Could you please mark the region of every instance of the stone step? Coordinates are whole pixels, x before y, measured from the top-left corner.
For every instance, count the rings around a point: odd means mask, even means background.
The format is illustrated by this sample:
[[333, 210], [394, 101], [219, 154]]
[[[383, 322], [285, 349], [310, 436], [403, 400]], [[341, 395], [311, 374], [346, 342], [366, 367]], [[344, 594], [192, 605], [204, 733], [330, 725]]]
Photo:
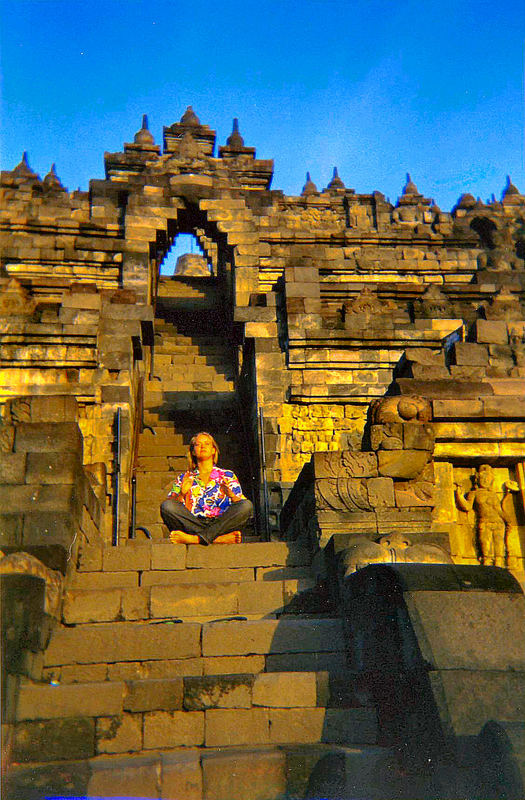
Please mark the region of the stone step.
[[[75, 588], [67, 590], [64, 597], [62, 617], [65, 624], [71, 625], [95, 622], [108, 622], [120, 620], [179, 619], [190, 621], [194, 618], [214, 619], [235, 616], [264, 617], [289, 613], [323, 613], [323, 598], [316, 594], [314, 578], [310, 578], [264, 581], [218, 582], [163, 582], [162, 571], [157, 570], [155, 576], [151, 571], [140, 575], [142, 586], [117, 586], [90, 590]], [[100, 573], [105, 577], [114, 574], [118, 577], [121, 573]], [[156, 582], [147, 581], [151, 576]]]
[[164, 748], [140, 754], [101, 755], [90, 759], [70, 759], [65, 770], [52, 763], [33, 762], [12, 767], [5, 790], [13, 800], [41, 800], [45, 796], [60, 797], [71, 796], [88, 798], [133, 797], [187, 800], [310, 800], [353, 798], [360, 800], [388, 800], [431, 796], [401, 770], [394, 749], [375, 745], [348, 745], [312, 744], [194, 749], [182, 748]]
[[[303, 618], [285, 617], [278, 620], [232, 620], [202, 623], [168, 621], [129, 621], [90, 623], [68, 627], [60, 626], [54, 629], [44, 657], [44, 667], [63, 666], [69, 664], [91, 664], [139, 661], [171, 660], [229, 656], [270, 655], [288, 656], [280, 662], [289, 664], [294, 662], [296, 654], [345, 653], [345, 646], [341, 620], [328, 618]], [[287, 667], [276, 667], [270, 671], [291, 668]]]
[[146, 411], [153, 409], [158, 412], [159, 405], [163, 407], [163, 415], [175, 412], [208, 412], [229, 410], [236, 395], [234, 389], [226, 387], [220, 389], [214, 388], [197, 389], [192, 383], [186, 386], [180, 385], [177, 390], [157, 388], [159, 390], [146, 393], [144, 399], [144, 406]]
[[[171, 679], [60, 684], [21, 683], [17, 699], [13, 751], [13, 760], [68, 760], [79, 757], [91, 758], [102, 754], [136, 752], [178, 747], [212, 748], [238, 746], [318, 743], [357, 744], [376, 744], [378, 732], [376, 713], [373, 708], [348, 705], [326, 673], [298, 672], [284, 673], [233, 674], [214, 676], [191, 676]], [[76, 735], [66, 748], [67, 752], [57, 752], [56, 743], [68, 730], [71, 738], [73, 721]]]
[[78, 563], [78, 572], [115, 572], [157, 570], [181, 570], [229, 568], [300, 567], [309, 566], [312, 557], [305, 548], [293, 542], [262, 542], [204, 547], [185, 545], [175, 545], [170, 542], [162, 543], [140, 543], [129, 540], [124, 544], [114, 547], [99, 547], [95, 545], [84, 545], [80, 552]]

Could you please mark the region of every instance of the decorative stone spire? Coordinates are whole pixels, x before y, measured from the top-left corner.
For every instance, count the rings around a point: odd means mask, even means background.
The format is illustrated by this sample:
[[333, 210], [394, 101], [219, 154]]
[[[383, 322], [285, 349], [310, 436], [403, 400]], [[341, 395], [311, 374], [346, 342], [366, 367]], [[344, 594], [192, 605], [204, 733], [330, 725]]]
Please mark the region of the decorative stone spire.
[[519, 195], [520, 193], [516, 186], [511, 182], [510, 175], [507, 175], [507, 182], [503, 192], [503, 197], [510, 195]]
[[53, 189], [58, 189], [63, 190], [64, 188], [61, 182], [56, 173], [56, 168], [54, 162], [49, 171], [44, 178], [43, 182], [46, 188]]
[[201, 124], [199, 119], [193, 110], [191, 105], [187, 107], [187, 108], [180, 121], [180, 124], [189, 125], [193, 125], [198, 126]]
[[412, 180], [410, 175], [407, 171], [406, 178], [406, 183], [402, 191], [402, 196], [411, 195], [419, 195], [418, 188]]
[[337, 189], [344, 189], [345, 185], [339, 176], [337, 167], [334, 167], [333, 171], [333, 175], [331, 180], [329, 183], [327, 188], [330, 190]]
[[306, 196], [318, 193], [318, 191], [316, 186], [311, 179], [310, 173], [308, 171], [306, 174], [306, 182], [302, 190], [301, 195]]
[[142, 120], [142, 126], [140, 130], [135, 134], [134, 139], [134, 143], [139, 145], [148, 146], [154, 145], [154, 138], [149, 130], [147, 114], [144, 114]]
[[456, 208], [459, 209], [469, 210], [475, 208], [476, 204], [476, 200], [473, 195], [469, 193], [464, 193], [466, 194], [461, 195], [457, 203]]
[[511, 181], [509, 174], [507, 177], [507, 182], [502, 194], [502, 203], [505, 205], [515, 205], [517, 206], [522, 204], [524, 199], [522, 195], [517, 188]]
[[235, 150], [239, 150], [244, 148], [244, 140], [239, 131], [238, 118], [233, 118], [233, 126], [231, 135], [227, 139], [227, 146]]
[[14, 168], [13, 173], [16, 175], [21, 177], [36, 178], [38, 177], [36, 173], [31, 170], [28, 163], [28, 156], [27, 151], [24, 150], [22, 158], [19, 164]]

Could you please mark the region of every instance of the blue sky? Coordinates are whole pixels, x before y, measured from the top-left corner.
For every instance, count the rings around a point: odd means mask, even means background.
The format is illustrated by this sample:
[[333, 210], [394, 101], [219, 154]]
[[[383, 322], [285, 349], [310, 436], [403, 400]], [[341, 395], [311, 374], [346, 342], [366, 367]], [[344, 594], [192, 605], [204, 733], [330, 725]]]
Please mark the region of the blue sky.
[[409, 170], [420, 191], [447, 211], [466, 190], [485, 200], [494, 192], [499, 198], [508, 173], [525, 194], [524, 139], [524, 71], [525, 3], [521, 0], [445, 0], [433, 4], [404, 0], [214, 0], [0, 0], [2, 99], [1, 168], [12, 169], [27, 149], [31, 166], [43, 176], [55, 161], [58, 175], [69, 189], [87, 189], [90, 178], [103, 178], [103, 152], [121, 151], [124, 141], [131, 142], [145, 112], [157, 142], [161, 142], [162, 126], [176, 122], [190, 103], [203, 122], [218, 131], [218, 145], [230, 134], [232, 118], [238, 116], [246, 145], [257, 147], [258, 158], [275, 158], [274, 188], [299, 195], [308, 169], [319, 189], [328, 185], [335, 164], [346, 185], [360, 192], [381, 191], [395, 202]]

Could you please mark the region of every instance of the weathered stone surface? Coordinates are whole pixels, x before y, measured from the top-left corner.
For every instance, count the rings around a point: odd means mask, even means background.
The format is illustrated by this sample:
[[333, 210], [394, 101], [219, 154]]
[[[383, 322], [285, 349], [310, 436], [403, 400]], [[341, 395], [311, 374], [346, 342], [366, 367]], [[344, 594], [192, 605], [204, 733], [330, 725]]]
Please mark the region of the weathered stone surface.
[[142, 744], [142, 719], [140, 715], [130, 714], [123, 714], [122, 716], [114, 717], [98, 717], [96, 724], [96, 746], [98, 754], [107, 753], [115, 753], [136, 752], [141, 750]]
[[189, 623], [179, 625], [168, 622], [163, 622], [152, 626], [145, 623], [120, 622], [112, 624], [118, 625], [118, 632], [110, 625], [89, 625], [68, 629], [58, 629], [54, 632], [46, 654], [46, 665], [70, 663], [93, 663], [157, 659], [158, 660], [197, 657], [201, 655], [200, 641], [201, 625]]
[[163, 680], [136, 680], [127, 682], [123, 703], [124, 711], [139, 712], [157, 710], [163, 710], [170, 711], [182, 708], [183, 692], [183, 682], [181, 677]]
[[243, 798], [243, 800], [265, 800], [269, 797], [285, 797], [287, 788], [286, 773], [286, 757], [284, 752], [252, 750], [247, 749], [205, 754], [202, 760], [205, 800], [229, 800], [233, 797]]
[[316, 673], [300, 672], [289, 672], [287, 673], [272, 673], [256, 675], [253, 685], [253, 705], [282, 708], [303, 707], [314, 707], [317, 703]]
[[94, 684], [75, 684], [55, 686], [49, 685], [24, 684], [20, 689], [17, 705], [17, 720], [31, 720], [74, 717], [95, 717], [110, 714], [119, 714], [122, 710], [122, 702], [124, 687], [122, 683], [98, 683]]
[[180, 584], [172, 586], [151, 586], [151, 611], [152, 617], [189, 617], [209, 614], [226, 615], [232, 615], [238, 613], [237, 584]]
[[12, 752], [13, 761], [21, 762], [54, 761], [56, 760], [89, 758], [95, 755], [95, 719], [86, 717], [82, 718], [75, 718], [25, 722], [16, 725]]
[[252, 704], [252, 692], [253, 676], [246, 674], [230, 674], [230, 675], [202, 677], [189, 677], [184, 679], [184, 707], [188, 710], [205, 710], [211, 708], [250, 708]]
[[145, 756], [116, 758], [111, 756], [106, 756], [98, 759], [91, 764], [91, 774], [86, 791], [87, 796], [100, 797], [131, 797], [135, 795], [149, 798], [153, 798], [157, 792], [158, 774], [158, 765], [156, 759]]
[[219, 747], [237, 745], [266, 744], [270, 743], [269, 718], [267, 709], [212, 709], [205, 712], [206, 720], [206, 737], [205, 742], [207, 747]]
[[162, 777], [161, 796], [167, 800], [177, 800], [182, 797], [186, 800], [203, 800], [203, 779], [200, 761], [199, 752], [179, 752], [173, 753], [161, 753], [161, 771]]
[[187, 568], [209, 568], [214, 567], [227, 568], [271, 566], [298, 566], [309, 563], [309, 555], [305, 550], [292, 543], [278, 542], [260, 542], [219, 548], [199, 547], [192, 547], [188, 548], [186, 564]]
[[167, 748], [185, 746], [202, 746], [204, 742], [204, 712], [200, 711], [153, 711], [144, 714], [144, 749]]
[[377, 455], [378, 459], [378, 469], [381, 476], [386, 476], [394, 478], [408, 479], [412, 479], [417, 477], [429, 460], [429, 454], [427, 450], [405, 450], [399, 451], [379, 451]]
[[338, 620], [322, 619], [300, 620], [285, 619], [278, 621], [221, 622], [204, 624], [202, 644], [204, 656], [242, 655], [272, 653], [313, 652], [320, 650], [331, 652], [344, 649], [341, 625]]

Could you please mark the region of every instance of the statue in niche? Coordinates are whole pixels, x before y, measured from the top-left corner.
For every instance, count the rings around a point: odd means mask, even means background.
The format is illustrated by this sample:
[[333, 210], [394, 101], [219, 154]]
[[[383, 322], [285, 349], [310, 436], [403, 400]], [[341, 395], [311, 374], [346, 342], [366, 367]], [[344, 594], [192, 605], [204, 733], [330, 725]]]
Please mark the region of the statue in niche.
[[[510, 522], [504, 512], [500, 498], [494, 488], [494, 470], [489, 464], [481, 464], [478, 469], [475, 478], [475, 488], [465, 494], [456, 486], [456, 502], [459, 509], [465, 512], [474, 511], [476, 519], [476, 527], [479, 547], [481, 555], [480, 560], [483, 565], [492, 565], [504, 567], [508, 556], [507, 535]], [[505, 498], [508, 491], [518, 491], [518, 485], [512, 481], [506, 481], [505, 486]]]

